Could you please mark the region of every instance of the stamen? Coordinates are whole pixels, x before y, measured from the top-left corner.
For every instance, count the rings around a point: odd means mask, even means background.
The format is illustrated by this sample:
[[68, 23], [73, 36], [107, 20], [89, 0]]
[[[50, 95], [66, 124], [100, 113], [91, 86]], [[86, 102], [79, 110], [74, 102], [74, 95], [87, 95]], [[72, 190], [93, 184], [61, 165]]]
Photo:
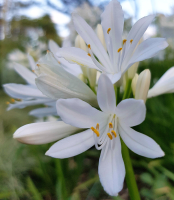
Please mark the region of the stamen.
[[127, 40], [125, 38], [123, 41], [123, 46], [125, 44]]
[[109, 133], [107, 133], [107, 134], [111, 141], [113, 139], [112, 135]]
[[21, 99], [17, 99], [17, 101], [23, 101]]
[[51, 51], [47, 50], [47, 54], [48, 53]]
[[59, 60], [58, 62], [60, 64], [61, 64]]
[[113, 130], [111, 132], [116, 138], [117, 136], [117, 135], [115, 131]]
[[92, 131], [97, 135], [98, 138], [100, 135], [99, 131], [93, 127], [91, 127]]
[[11, 104], [9, 103], [11, 102], [6, 102], [7, 105]]
[[11, 101], [13, 104], [15, 101], [15, 99], [12, 98]]
[[111, 28], [108, 28], [108, 29], [107, 31], [108, 35], [111, 30]]
[[133, 40], [132, 38], [130, 41], [131, 45], [133, 41]]
[[88, 45], [87, 45], [90, 50], [91, 48], [90, 44], [89, 43]]
[[99, 130], [99, 123], [96, 124], [96, 129]]
[[110, 121], [109, 126], [109, 128], [113, 128], [113, 125]]
[[39, 66], [41, 65], [37, 64], [38, 67], [41, 67]]
[[91, 57], [91, 54], [90, 53], [86, 54]]
[[120, 52], [122, 49], [123, 48], [119, 48], [117, 52]]
[[32, 72], [35, 72], [33, 69]]

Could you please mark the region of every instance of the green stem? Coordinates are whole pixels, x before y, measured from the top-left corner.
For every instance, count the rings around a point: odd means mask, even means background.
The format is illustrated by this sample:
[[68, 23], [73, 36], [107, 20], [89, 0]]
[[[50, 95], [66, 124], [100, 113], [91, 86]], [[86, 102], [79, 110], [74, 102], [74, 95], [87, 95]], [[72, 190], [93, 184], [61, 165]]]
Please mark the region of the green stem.
[[129, 97], [131, 93], [131, 87], [132, 79], [128, 79], [126, 85], [125, 91], [123, 97], [123, 99], [125, 99]]
[[134, 173], [130, 157], [128, 148], [127, 147], [123, 141], [121, 139], [122, 147], [122, 154], [126, 170], [126, 181], [129, 192], [130, 198], [132, 200], [141, 200], [140, 197], [138, 189], [136, 182]]
[[115, 94], [116, 100], [116, 104], [117, 106], [120, 100], [120, 87], [118, 87], [115, 85], [114, 84]]

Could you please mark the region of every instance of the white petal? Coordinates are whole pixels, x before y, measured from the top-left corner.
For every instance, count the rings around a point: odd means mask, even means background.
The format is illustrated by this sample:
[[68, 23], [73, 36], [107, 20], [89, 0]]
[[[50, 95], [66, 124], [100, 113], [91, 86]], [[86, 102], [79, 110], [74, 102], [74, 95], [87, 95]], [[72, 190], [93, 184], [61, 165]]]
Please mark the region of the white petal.
[[70, 124], [74, 126], [82, 128], [86, 128], [95, 127], [97, 123], [102, 123], [106, 121], [108, 116], [104, 113], [92, 107], [92, 106], [85, 102], [79, 99], [74, 99], [76, 98], [72, 99], [65, 99], [67, 100], [59, 99], [57, 102], [57, 110], [58, 114], [61, 118], [64, 121], [68, 124]]
[[32, 85], [35, 85], [35, 81], [36, 75], [28, 69], [25, 67], [17, 63], [15, 63], [14, 66], [15, 71], [24, 79], [25, 79], [26, 82]]
[[[58, 57], [60, 57], [60, 56], [64, 58], [71, 63], [74, 63], [84, 67], [94, 68], [98, 69], [96, 65], [95, 65], [90, 57], [91, 56], [88, 56], [86, 52], [83, 50], [79, 48], [71, 47], [66, 47], [64, 48], [60, 48], [57, 54]], [[72, 66], [73, 68], [73, 65]]]
[[49, 40], [48, 45], [49, 50], [55, 55], [56, 53], [60, 48], [56, 42], [52, 40]]
[[30, 65], [31, 70], [35, 70], [36, 64], [32, 56], [28, 54], [27, 53], [27, 57]]
[[92, 50], [97, 57], [104, 66], [111, 69], [112, 67], [111, 63], [109, 59], [109, 57], [102, 44], [97, 36], [90, 26], [86, 23], [86, 21], [77, 14], [75, 13], [73, 13], [72, 16], [75, 28], [78, 33], [84, 40], [87, 44], [87, 45], [90, 44]]
[[[113, 60], [113, 65], [116, 66], [117, 66], [118, 57], [119, 55], [117, 51], [122, 45], [122, 36], [124, 21], [124, 14], [121, 6], [119, 2], [115, 0], [112, 0], [106, 7], [104, 11], [101, 16], [102, 22], [101, 22], [103, 29], [106, 42], [108, 50], [109, 38], [110, 36], [111, 38], [112, 46], [112, 50], [110, 50], [114, 53]], [[111, 29], [109, 33], [109, 35], [107, 32], [110, 27]]]
[[[102, 155], [100, 156], [99, 165], [99, 177], [102, 185], [104, 189], [109, 195], [113, 196], [117, 196], [120, 191], [122, 190], [125, 176], [125, 168], [121, 152], [121, 145], [120, 140], [118, 135], [114, 140], [115, 140], [113, 146], [113, 148], [109, 147], [109, 148], [105, 157], [106, 158], [102, 158]], [[106, 151], [106, 144], [102, 151], [101, 155], [102, 154]], [[114, 141], [109, 141], [109, 142], [113, 142]]]
[[53, 102], [53, 100], [48, 98], [46, 99], [37, 99], [35, 100], [21, 101], [18, 102], [17, 100], [14, 104], [10, 104], [7, 110], [10, 110], [16, 108], [24, 108], [28, 106], [39, 105], [39, 104], [43, 104], [47, 105], [45, 104]]
[[40, 91], [41, 91], [47, 96], [55, 100], [62, 98], [64, 99], [69, 98], [79, 98], [97, 107], [96, 95], [93, 92], [86, 84], [76, 77], [74, 75], [72, 79], [69, 75], [70, 78], [66, 77], [67, 78], [63, 80], [64, 77], [58, 77], [44, 76], [40, 76], [40, 77], [36, 79], [36, 84]]
[[164, 156], [164, 153], [160, 147], [154, 140], [147, 136], [134, 130], [130, 128], [125, 126], [125, 124], [123, 124], [119, 123], [118, 130], [119, 128], [119, 133], [121, 136], [124, 142], [128, 147], [130, 149], [137, 154], [146, 157], [151, 158], [155, 158]]
[[29, 116], [30, 115], [37, 117], [43, 117], [52, 115], [56, 116], [57, 115], [57, 111], [55, 107], [46, 107], [44, 108], [38, 108], [33, 110], [29, 112]]
[[11, 83], [7, 84], [4, 84], [3, 86], [6, 93], [10, 96], [14, 98], [25, 99], [42, 98], [47, 98], [46, 96], [41, 93], [38, 89], [29, 85], [26, 85]]
[[97, 96], [98, 103], [102, 111], [110, 114], [115, 112], [116, 104], [115, 93], [114, 88], [110, 80], [107, 75], [102, 74], [99, 79], [98, 81], [98, 85]]
[[[145, 17], [144, 17], [139, 20], [134, 24], [129, 33], [127, 38], [126, 47], [126, 55], [125, 57], [122, 65], [125, 66], [128, 62], [131, 57], [133, 52], [136, 47], [136, 46], [142, 37], [144, 33], [148, 27], [155, 17], [155, 15], [150, 15]], [[133, 40], [132, 44], [131, 42], [130, 44], [130, 40]]]
[[115, 83], [119, 80], [120, 80], [122, 73], [120, 72], [113, 74], [107, 74], [107, 75], [113, 84]]
[[46, 153], [46, 155], [56, 158], [66, 158], [75, 156], [87, 150], [93, 146], [94, 144], [94, 139], [92, 130], [88, 129], [88, 130], [82, 132], [68, 137], [63, 139], [60, 141], [59, 141], [52, 146], [51, 147]]
[[149, 98], [160, 95], [166, 93], [173, 93], [174, 91], [174, 67], [171, 68], [165, 72], [165, 73], [156, 83], [149, 91], [148, 94], [148, 98]]
[[125, 72], [133, 63], [137, 62], [153, 57], [155, 55], [161, 50], [165, 49], [168, 45], [168, 43], [167, 43], [165, 38], [152, 38], [148, 39], [144, 41], [140, 44], [138, 46], [135, 52], [129, 62], [126, 69], [125, 68]]
[[30, 144], [43, 144], [52, 142], [65, 137], [69, 135], [77, 132], [81, 130], [81, 129], [75, 127], [69, 126], [71, 125], [66, 124], [62, 121], [56, 121], [52, 122], [45, 122], [28, 124], [21, 127], [13, 134], [13, 138], [23, 143]]
[[120, 122], [122, 122], [126, 124], [126, 125], [131, 127], [140, 124], [145, 120], [146, 112], [146, 107], [143, 100], [127, 99], [126, 99], [122, 101], [117, 105], [116, 112], [115, 112], [116, 114], [119, 118]]

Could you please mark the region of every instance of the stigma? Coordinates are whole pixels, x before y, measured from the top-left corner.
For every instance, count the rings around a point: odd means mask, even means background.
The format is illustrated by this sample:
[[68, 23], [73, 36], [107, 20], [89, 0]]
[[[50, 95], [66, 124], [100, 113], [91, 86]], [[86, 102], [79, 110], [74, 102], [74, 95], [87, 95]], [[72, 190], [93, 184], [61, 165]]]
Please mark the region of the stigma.
[[111, 28], [108, 28], [108, 29], [107, 31], [108, 35], [111, 30]]

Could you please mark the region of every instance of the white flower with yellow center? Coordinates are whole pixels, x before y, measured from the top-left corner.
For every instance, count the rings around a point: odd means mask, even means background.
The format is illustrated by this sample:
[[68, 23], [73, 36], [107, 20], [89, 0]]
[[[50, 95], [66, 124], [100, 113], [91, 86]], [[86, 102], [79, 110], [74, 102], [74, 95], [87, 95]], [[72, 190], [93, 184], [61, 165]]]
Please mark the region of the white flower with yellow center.
[[102, 150], [99, 162], [99, 174], [100, 180], [106, 192], [115, 197], [121, 189], [122, 189], [125, 175], [125, 169], [123, 159], [122, 160], [120, 137], [121, 137], [125, 144], [134, 152], [140, 155], [150, 158], [154, 158], [164, 156], [164, 153], [156, 142], [149, 137], [134, 130], [129, 127], [135, 126], [143, 122], [145, 118], [146, 110], [143, 100], [127, 99], [122, 101], [116, 106], [115, 92], [112, 84], [108, 77], [104, 74], [99, 77], [97, 96], [98, 103], [102, 111], [97, 110], [87, 103], [79, 99], [67, 99], [65, 100], [61, 99], [57, 101], [57, 108], [58, 114], [64, 122], [73, 126], [88, 129], [84, 131], [61, 140], [56, 143], [47, 151], [46, 155], [57, 158], [65, 158], [77, 155], [85, 151], [95, 145], [98, 150]]
[[128, 69], [131, 66], [135, 63], [152, 57], [161, 50], [165, 49], [168, 45], [165, 38], [151, 38], [144, 41], [136, 47], [138, 43], [146, 30], [156, 15], [150, 15], [142, 18], [135, 23], [129, 33], [126, 39], [122, 40], [122, 36], [124, 23], [124, 16], [122, 8], [120, 4], [117, 0], [112, 0], [106, 7], [104, 11], [101, 16], [101, 23], [103, 30], [105, 41], [106, 41], [107, 51], [106, 50], [97, 36], [91, 27], [78, 14], [74, 13], [72, 15], [74, 26], [79, 35], [81, 36], [88, 46], [89, 52], [88, 54], [84, 51], [78, 48], [73, 47], [61, 48], [57, 53], [57, 57], [63, 57], [70, 62], [75, 63], [82, 66], [93, 68], [106, 73], [114, 83], [120, 79], [121, 75], [125, 73]]

